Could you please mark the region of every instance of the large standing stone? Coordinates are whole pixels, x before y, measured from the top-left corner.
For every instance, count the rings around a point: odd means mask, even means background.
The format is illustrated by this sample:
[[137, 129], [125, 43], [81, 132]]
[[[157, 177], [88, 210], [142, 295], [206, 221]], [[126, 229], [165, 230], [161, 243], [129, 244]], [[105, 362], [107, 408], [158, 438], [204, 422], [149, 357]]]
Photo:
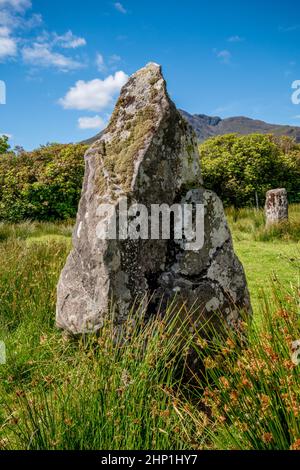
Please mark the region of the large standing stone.
[[[168, 96], [165, 83], [159, 65], [151, 63], [133, 75], [123, 88], [110, 122], [104, 134], [85, 154], [86, 168], [82, 194], [73, 239], [73, 249], [59, 280], [57, 306], [57, 325], [74, 334], [98, 330], [113, 305], [116, 321], [122, 323], [134, 302], [144, 301], [151, 313], [155, 312], [163, 297], [167, 301], [176, 296], [177, 302], [184, 302], [194, 310], [197, 320], [201, 321], [216, 314], [224, 316], [229, 323], [238, 319], [240, 309], [251, 312], [250, 300], [243, 268], [234, 253], [231, 237], [224, 214], [222, 204], [215, 194], [202, 188], [202, 183], [197, 142], [193, 131], [180, 114]], [[128, 198], [128, 204], [139, 203], [150, 209], [152, 204], [194, 203], [204, 204], [205, 211], [204, 222], [205, 232], [203, 248], [196, 251], [186, 251], [187, 240], [101, 240], [98, 235], [104, 221], [111, 225], [113, 218], [112, 213], [104, 215], [99, 208], [101, 204], [111, 204], [114, 213], [120, 213], [124, 197]]]
[[288, 220], [288, 202], [287, 191], [283, 187], [278, 189], [271, 190], [266, 193], [265, 213], [266, 217], [266, 224], [269, 225], [275, 224], [284, 221]]

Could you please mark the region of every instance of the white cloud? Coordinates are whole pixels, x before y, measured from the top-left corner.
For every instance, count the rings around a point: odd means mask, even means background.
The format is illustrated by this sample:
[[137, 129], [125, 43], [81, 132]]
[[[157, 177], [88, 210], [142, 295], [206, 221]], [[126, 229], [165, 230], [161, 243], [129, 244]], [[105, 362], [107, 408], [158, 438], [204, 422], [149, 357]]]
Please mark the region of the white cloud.
[[10, 57], [16, 56], [17, 52], [17, 47], [16, 40], [12, 38], [8, 37], [0, 37], [0, 60], [5, 58]]
[[101, 53], [97, 53], [95, 62], [99, 72], [104, 73], [108, 71], [108, 70], [112, 71], [112, 72], [116, 70], [119, 65], [118, 65], [121, 61], [122, 60], [120, 56], [116, 54], [114, 54], [108, 57], [108, 60], [107, 65], [104, 58], [102, 54]]
[[235, 35], [230, 37], [226, 40], [229, 42], [233, 43], [240, 42], [244, 41], [244, 38], [243, 38], [238, 35]]
[[105, 72], [107, 69], [107, 67], [106, 67], [103, 55], [101, 53], [97, 53], [96, 56], [96, 60], [95, 62], [99, 72]]
[[225, 64], [229, 64], [232, 56], [229, 50], [223, 49], [225, 50], [217, 51], [215, 49], [215, 52], [217, 56], [220, 60], [221, 63]]
[[[70, 30], [65, 33], [60, 35], [55, 32], [49, 32], [45, 31], [37, 38], [30, 43], [27, 39], [21, 37], [24, 30], [31, 30], [41, 25], [43, 21], [41, 14], [33, 14], [28, 16], [26, 10], [32, 7], [32, 0], [0, 0], [0, 61], [17, 55], [18, 51], [18, 43], [25, 44], [21, 52], [23, 60], [26, 64], [43, 67], [53, 67], [64, 72], [81, 68], [84, 66], [81, 61], [63, 53], [58, 49], [67, 49], [74, 50], [82, 46], [86, 45], [86, 40], [82, 37], [78, 37]], [[18, 40], [14, 37], [18, 32]]]
[[95, 79], [88, 82], [81, 80], [76, 82], [75, 86], [70, 89], [65, 96], [58, 101], [65, 109], [88, 110], [97, 112], [102, 110], [111, 105], [113, 99], [127, 81], [128, 77], [123, 71], [119, 71], [112, 75], [109, 76], [103, 80], [99, 79]]
[[10, 34], [10, 29], [6, 26], [0, 26], [0, 37], [8, 37]]
[[121, 61], [121, 57], [119, 55], [115, 54], [114, 54], [109, 57], [109, 62], [112, 66], [113, 65], [120, 62]]
[[83, 38], [75, 36], [71, 30], [59, 36], [56, 32], [49, 32], [44, 30], [36, 39], [32, 45], [23, 47], [22, 56], [25, 63], [36, 66], [47, 67], [53, 67], [64, 72], [77, 69], [84, 67], [83, 63], [76, 59], [57, 51], [58, 48], [69, 49], [75, 49], [86, 44], [86, 40]]
[[100, 130], [104, 129], [104, 128], [106, 124], [105, 121], [99, 116], [97, 115], [93, 117], [80, 117], [78, 120], [78, 126], [79, 128], [84, 130], [89, 129], [96, 129]]
[[26, 18], [25, 17], [25, 10], [18, 10], [10, 8], [3, 6], [1, 10], [1, 4], [0, 7], [0, 25], [9, 27], [11, 31], [18, 29], [18, 28], [23, 29], [30, 29], [34, 28], [42, 23], [42, 15], [38, 14], [34, 14]]
[[60, 48], [69, 49], [75, 49], [79, 47], [87, 45], [86, 38], [78, 37], [70, 30], [65, 33], [60, 35], [55, 32], [48, 32], [47, 30], [43, 30], [36, 38], [36, 42], [41, 44], [45, 44], [52, 48], [55, 46]]
[[38, 14], [31, 15], [27, 19], [25, 16], [27, 9], [31, 8], [32, 4], [31, 0], [0, 0], [0, 60], [3, 61], [17, 55], [18, 49], [18, 40], [14, 37], [14, 32], [17, 30], [31, 29], [41, 24], [42, 20], [42, 16]]
[[126, 14], [127, 12], [127, 11], [123, 5], [119, 2], [115, 2], [117, 3], [114, 3], [114, 6], [116, 10], [123, 14]]
[[293, 24], [295, 25], [285, 26], [279, 26], [278, 29], [280, 32], [290, 32], [298, 30], [300, 27], [300, 25], [298, 24]]
[[17, 53], [17, 44], [16, 39], [10, 37], [10, 29], [6, 26], [1, 26], [0, 29], [0, 60], [6, 59], [6, 58], [15, 56]]
[[1, 12], [0, 10], [0, 25], [5, 26], [12, 26], [13, 24], [13, 18], [11, 14], [7, 11], [6, 10], [2, 10]]
[[36, 66], [49, 67], [54, 67], [62, 71], [66, 72], [66, 71], [78, 69], [83, 67], [83, 64], [75, 60], [60, 53], [52, 51], [49, 44], [34, 43], [33, 46], [28, 47], [24, 47], [22, 51], [22, 56], [25, 63]]
[[79, 47], [84, 46], [87, 44], [85, 38], [75, 36], [72, 32], [71, 29], [61, 36], [54, 33], [54, 44], [56, 44], [62, 47], [63, 48], [70, 49], [74, 49]]
[[20, 27], [22, 27], [24, 29], [33, 29], [39, 26], [43, 23], [43, 18], [41, 14], [34, 14], [27, 19], [23, 19], [21, 23], [20, 21]]
[[32, 4], [31, 0], [0, 0], [0, 7], [9, 7], [13, 9], [18, 12], [22, 12], [29, 8], [31, 8]]

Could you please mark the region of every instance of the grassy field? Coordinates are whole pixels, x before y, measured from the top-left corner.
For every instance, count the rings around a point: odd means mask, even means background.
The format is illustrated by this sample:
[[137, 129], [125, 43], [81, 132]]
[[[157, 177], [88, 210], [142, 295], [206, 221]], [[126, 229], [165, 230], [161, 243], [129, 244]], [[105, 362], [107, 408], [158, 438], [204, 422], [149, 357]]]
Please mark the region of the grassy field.
[[238, 210], [227, 209], [227, 216], [233, 234], [235, 249], [243, 264], [246, 272], [253, 308], [257, 317], [259, 317], [262, 301], [265, 295], [270, 296], [274, 283], [278, 284], [288, 291], [290, 290], [291, 286], [300, 285], [299, 268], [300, 248], [300, 205], [290, 205], [290, 220], [289, 224], [285, 224], [279, 228], [268, 230], [264, 229], [264, 217], [262, 211], [244, 209]]
[[[109, 321], [98, 337], [83, 338], [78, 342], [70, 341], [54, 328], [54, 323], [57, 280], [70, 248], [71, 224], [50, 224], [26, 223], [18, 225], [0, 224], [0, 339], [6, 343], [7, 363], [0, 366], [0, 448], [7, 449], [210, 449], [241, 449], [300, 448], [299, 403], [300, 383], [299, 372], [291, 360], [291, 342], [300, 338], [299, 321], [299, 272], [300, 208], [295, 206], [291, 208], [291, 222], [273, 230], [265, 231], [262, 212], [253, 210], [227, 211], [234, 238], [235, 248], [244, 264], [249, 283], [256, 320], [249, 328], [249, 343], [243, 352], [239, 351], [239, 341], [235, 337], [229, 340], [226, 347], [217, 341], [212, 344], [203, 343], [200, 333], [183, 344], [174, 336], [172, 328], [157, 320], [146, 327], [142, 321], [134, 329], [130, 320], [126, 327], [126, 340], [117, 348], [113, 340], [112, 327]], [[184, 384], [179, 373], [191, 347], [205, 365], [205, 373], [197, 387]]]

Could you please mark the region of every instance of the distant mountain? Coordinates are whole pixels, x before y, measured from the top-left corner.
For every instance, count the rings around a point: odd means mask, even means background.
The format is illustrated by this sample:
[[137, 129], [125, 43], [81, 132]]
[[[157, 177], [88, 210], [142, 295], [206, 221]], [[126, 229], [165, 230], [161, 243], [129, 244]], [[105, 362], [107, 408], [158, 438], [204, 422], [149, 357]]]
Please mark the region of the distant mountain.
[[280, 136], [285, 135], [295, 138], [297, 142], [300, 142], [300, 127], [285, 125], [270, 124], [260, 120], [256, 120], [241, 116], [222, 119], [219, 117], [213, 117], [202, 114], [196, 114], [192, 115], [182, 110], [181, 111], [182, 114], [194, 129], [200, 142], [210, 137], [232, 133], [236, 133], [244, 135], [254, 133], [269, 134], [269, 133]]
[[[244, 135], [254, 133], [268, 134], [270, 133], [279, 136], [285, 135], [295, 138], [297, 142], [300, 142], [300, 127], [294, 126], [270, 124], [263, 121], [253, 119], [241, 116], [222, 119], [219, 117], [213, 117], [202, 114], [196, 114], [192, 115], [185, 111], [179, 110], [194, 129], [199, 140], [200, 143], [210, 137], [232, 133], [236, 133]], [[91, 144], [101, 137], [104, 131], [103, 131], [82, 143]]]

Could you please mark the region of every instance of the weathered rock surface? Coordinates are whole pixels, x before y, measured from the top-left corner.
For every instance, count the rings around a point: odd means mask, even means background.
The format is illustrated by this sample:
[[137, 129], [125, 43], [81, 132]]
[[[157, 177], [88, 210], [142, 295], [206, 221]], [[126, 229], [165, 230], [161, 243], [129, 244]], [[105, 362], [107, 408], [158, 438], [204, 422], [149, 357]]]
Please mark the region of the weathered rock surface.
[[[143, 301], [148, 305], [150, 315], [155, 310], [163, 297], [166, 302], [176, 296], [177, 302], [184, 302], [193, 308], [199, 321], [212, 315], [223, 315], [229, 323], [238, 319], [240, 309], [251, 312], [250, 300], [243, 268], [234, 253], [231, 237], [220, 200], [211, 192], [203, 189], [196, 138], [191, 128], [182, 117], [168, 96], [160, 67], [152, 63], [135, 73], [123, 88], [109, 125], [104, 134], [85, 154], [86, 168], [83, 189], [73, 239], [73, 249], [59, 280], [57, 306], [57, 325], [73, 334], [98, 330], [113, 304], [116, 320], [121, 323], [126, 317], [133, 303]], [[103, 240], [99, 238], [99, 227], [103, 227], [103, 221], [112, 224], [113, 214], [105, 214], [98, 208], [103, 204], [111, 204], [114, 213], [120, 213], [125, 196], [128, 200], [128, 205], [135, 203], [142, 204], [150, 210], [151, 204], [203, 204], [205, 209], [204, 224], [204, 247], [195, 251], [186, 251], [187, 240], [158, 240], [130, 239]]]
[[285, 188], [280, 188], [278, 189], [271, 190], [266, 193], [265, 213], [266, 217], [266, 224], [269, 225], [278, 223], [283, 221], [288, 220], [288, 199], [287, 192]]
[[226, 220], [222, 203], [215, 193], [203, 188], [189, 191], [183, 199], [183, 203], [201, 204], [205, 207], [204, 222], [204, 246], [198, 251], [185, 249], [185, 242], [173, 242], [175, 247], [169, 263], [165, 266], [165, 270], [158, 279], [159, 288], [157, 292], [157, 300], [163, 296], [169, 300], [176, 291], [178, 303], [183, 301], [190, 311], [196, 324], [201, 324], [209, 318], [218, 318], [222, 313], [228, 324], [234, 326], [240, 318], [241, 309], [247, 314], [251, 314], [251, 305], [244, 270], [240, 262], [234, 252], [231, 234]]

